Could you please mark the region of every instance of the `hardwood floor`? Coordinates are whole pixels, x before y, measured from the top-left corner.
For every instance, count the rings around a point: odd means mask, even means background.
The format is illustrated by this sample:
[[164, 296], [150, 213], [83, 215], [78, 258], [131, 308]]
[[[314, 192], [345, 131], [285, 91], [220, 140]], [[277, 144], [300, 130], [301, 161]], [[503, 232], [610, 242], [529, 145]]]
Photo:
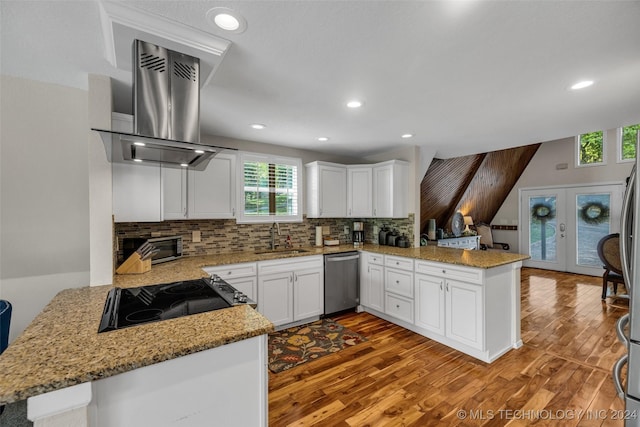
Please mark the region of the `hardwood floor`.
[[343, 325], [367, 337], [369, 341], [278, 374], [269, 373], [269, 426], [504, 426], [622, 426], [623, 422], [616, 418], [625, 405], [616, 396], [610, 373], [612, 365], [625, 351], [615, 335], [615, 321], [629, 309], [625, 300], [601, 301], [601, 278], [523, 268], [521, 281], [522, 299], [522, 335], [524, 347], [512, 350], [492, 364], [485, 363], [366, 313], [351, 313], [333, 318]]

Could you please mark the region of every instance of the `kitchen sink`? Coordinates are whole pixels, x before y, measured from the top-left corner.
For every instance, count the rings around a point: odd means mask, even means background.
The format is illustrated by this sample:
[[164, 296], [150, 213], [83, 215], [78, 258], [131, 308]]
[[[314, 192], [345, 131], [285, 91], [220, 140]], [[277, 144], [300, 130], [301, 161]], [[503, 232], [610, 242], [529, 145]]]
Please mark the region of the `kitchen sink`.
[[256, 254], [296, 254], [309, 252], [308, 250], [302, 249], [275, 249], [273, 250], [263, 250], [253, 252]]

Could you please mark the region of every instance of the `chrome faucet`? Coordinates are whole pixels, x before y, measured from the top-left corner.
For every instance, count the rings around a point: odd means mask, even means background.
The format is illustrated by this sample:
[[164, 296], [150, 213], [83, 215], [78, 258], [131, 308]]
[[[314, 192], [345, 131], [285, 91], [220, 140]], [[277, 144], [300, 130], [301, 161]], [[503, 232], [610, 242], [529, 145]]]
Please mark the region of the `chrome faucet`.
[[274, 222], [271, 228], [270, 227], [271, 245], [271, 250], [275, 250], [275, 248], [279, 245], [276, 245], [275, 240], [276, 229], [278, 235], [281, 235], [279, 224], [280, 223]]

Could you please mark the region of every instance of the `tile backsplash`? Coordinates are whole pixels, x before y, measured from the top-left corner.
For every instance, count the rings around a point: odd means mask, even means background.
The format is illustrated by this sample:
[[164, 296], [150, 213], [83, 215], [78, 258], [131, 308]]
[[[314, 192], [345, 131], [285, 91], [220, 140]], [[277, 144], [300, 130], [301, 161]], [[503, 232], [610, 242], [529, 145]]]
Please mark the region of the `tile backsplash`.
[[[176, 220], [159, 222], [115, 223], [115, 235], [117, 242], [117, 249], [121, 247], [122, 239], [126, 237], [151, 237], [152, 232], [157, 236], [166, 236], [183, 235], [183, 252], [184, 256], [214, 254], [226, 252], [249, 251], [270, 249], [270, 229], [272, 224], [239, 224], [233, 219], [219, 220]], [[295, 247], [315, 245], [315, 226], [329, 226], [331, 238], [339, 240], [341, 244], [347, 244], [352, 242], [353, 221], [364, 221], [366, 242], [377, 242], [377, 231], [384, 225], [397, 230], [400, 234], [405, 233], [413, 246], [414, 213], [407, 218], [399, 219], [377, 219], [335, 218], [329, 219], [305, 218], [300, 223], [280, 223], [280, 236], [276, 235], [276, 243], [283, 249], [288, 235]], [[201, 241], [196, 243], [192, 241], [192, 231], [200, 231]], [[116, 264], [122, 262], [122, 250], [117, 250], [115, 256]], [[344, 234], [344, 227], [349, 227], [349, 235]]]

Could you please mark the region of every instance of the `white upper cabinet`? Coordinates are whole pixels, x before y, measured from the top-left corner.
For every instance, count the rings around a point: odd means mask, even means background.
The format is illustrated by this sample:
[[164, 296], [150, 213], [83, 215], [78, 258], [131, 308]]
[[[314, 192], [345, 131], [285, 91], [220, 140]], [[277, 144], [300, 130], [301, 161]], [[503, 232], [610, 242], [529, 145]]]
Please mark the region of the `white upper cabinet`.
[[[139, 165], [120, 163], [112, 163], [112, 209], [115, 222], [153, 222], [162, 221], [161, 174], [160, 164]], [[112, 130], [131, 133], [133, 129], [133, 118], [129, 115], [112, 113]]]
[[159, 165], [132, 165], [121, 163], [112, 163], [112, 207], [115, 222], [155, 222], [162, 221], [161, 183], [161, 170]]
[[307, 173], [307, 217], [313, 218], [326, 217], [347, 217], [347, 168], [343, 165], [317, 161], [305, 165]]
[[193, 219], [235, 218], [235, 207], [236, 155], [231, 153], [220, 153], [214, 157], [204, 171], [198, 171], [188, 170], [188, 218]]
[[387, 218], [406, 218], [408, 214], [408, 161], [392, 160], [370, 165], [344, 165], [319, 161], [306, 164], [307, 171], [306, 190], [306, 201], [307, 217], [312, 218], [328, 217], [337, 218], [366, 218], [370, 217]]
[[220, 153], [210, 161], [205, 171], [198, 171], [170, 168], [163, 168], [162, 176], [163, 180], [163, 199], [164, 219], [208, 219], [235, 218], [235, 209], [236, 155], [232, 153]]
[[406, 218], [408, 215], [408, 162], [396, 160], [392, 160], [374, 165], [373, 170], [373, 216], [380, 218]]
[[371, 217], [373, 213], [373, 200], [372, 202], [373, 188], [372, 180], [373, 168], [369, 165], [351, 165], [347, 167], [347, 216], [356, 218]]
[[187, 218], [187, 169], [181, 169], [162, 167], [163, 215], [165, 220], [178, 220]]

